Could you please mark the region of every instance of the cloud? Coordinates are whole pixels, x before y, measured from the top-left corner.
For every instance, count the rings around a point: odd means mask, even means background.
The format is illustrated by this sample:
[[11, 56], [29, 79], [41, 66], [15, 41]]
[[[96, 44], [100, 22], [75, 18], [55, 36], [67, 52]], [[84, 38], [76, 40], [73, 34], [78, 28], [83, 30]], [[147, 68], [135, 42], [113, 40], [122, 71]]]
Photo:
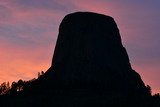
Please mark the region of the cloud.
[[60, 21], [61, 13], [57, 12], [59, 10], [47, 11], [47, 9], [41, 9], [35, 8], [29, 9], [23, 8], [17, 5], [13, 4], [13, 0], [11, 4], [11, 2], [6, 0], [5, 2], [1, 1], [0, 12], [3, 16], [4, 17], [0, 17], [0, 51], [1, 49], [0, 57], [1, 61], [0, 62], [0, 73], [2, 77], [1, 76], [0, 82], [6, 81], [7, 80], [11, 82], [17, 80], [21, 78], [27, 80], [37, 76], [37, 72], [41, 71], [42, 70], [46, 71], [48, 67], [49, 69], [50, 63], [50, 59], [52, 58], [53, 50], [56, 41], [58, 29], [58, 19], [60, 23]]
[[[52, 32], [52, 34], [57, 34], [54, 32], [58, 32], [58, 25], [62, 16], [61, 13], [56, 10], [50, 11], [48, 11], [44, 9], [39, 9], [35, 7], [34, 9], [19, 8], [18, 3], [13, 1], [11, 2], [7, 3], [2, 7], [8, 7], [7, 10], [8, 11], [1, 11], [4, 13], [8, 13], [9, 15], [5, 17], [3, 17], [3, 20], [0, 20], [0, 30], [1, 34], [0, 38], [4, 40], [5, 39], [9, 41], [7, 42], [12, 42], [13, 44], [17, 44], [21, 45], [29, 43], [29, 44], [33, 44], [37, 43], [39, 44], [44, 42], [44, 39], [46, 42], [51, 40], [51, 35], [45, 35], [50, 33], [47, 32]], [[15, 2], [15, 4], [17, 3], [17, 6], [13, 5]], [[52, 37], [52, 39], [56, 39], [56, 37]], [[10, 20], [4, 20], [8, 18]]]
[[1, 13], [0, 18], [1, 21], [5, 21], [9, 20], [11, 16], [11, 12], [8, 8], [3, 5], [0, 4], [0, 15]]
[[37, 76], [37, 72], [41, 71], [42, 70], [46, 71], [49, 67], [51, 62], [50, 60], [52, 55], [52, 46], [48, 46], [48, 48], [44, 47], [39, 48], [31, 49], [24, 48], [20, 46], [11, 46], [11, 44], [7, 43], [2, 43], [0, 47], [1, 51], [0, 56], [1, 56], [0, 69], [1, 72], [0, 73], [3, 78], [0, 79], [1, 83], [3, 81], [14, 81], [20, 79], [28, 80], [33, 78]]

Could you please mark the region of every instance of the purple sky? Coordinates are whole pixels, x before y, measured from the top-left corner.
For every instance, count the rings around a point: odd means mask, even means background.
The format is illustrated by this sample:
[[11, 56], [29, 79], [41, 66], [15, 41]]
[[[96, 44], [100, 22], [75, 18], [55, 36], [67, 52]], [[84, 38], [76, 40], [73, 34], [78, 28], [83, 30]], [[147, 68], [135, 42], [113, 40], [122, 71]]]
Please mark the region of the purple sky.
[[45, 71], [49, 68], [57, 37], [58, 31], [58, 27], [61, 21], [65, 15], [72, 12], [81, 11], [89, 11], [96, 12], [112, 16], [117, 23], [120, 30], [121, 35], [123, 43], [127, 50], [129, 55], [132, 66], [141, 76], [143, 80], [153, 88], [153, 92], [160, 92], [160, 49], [159, 45], [160, 39], [160, 12], [159, 14], [160, 6], [160, 0], [0, 0], [0, 83], [6, 81], [16, 81], [19, 79], [29, 80], [37, 76], [37, 72], [43, 70]]

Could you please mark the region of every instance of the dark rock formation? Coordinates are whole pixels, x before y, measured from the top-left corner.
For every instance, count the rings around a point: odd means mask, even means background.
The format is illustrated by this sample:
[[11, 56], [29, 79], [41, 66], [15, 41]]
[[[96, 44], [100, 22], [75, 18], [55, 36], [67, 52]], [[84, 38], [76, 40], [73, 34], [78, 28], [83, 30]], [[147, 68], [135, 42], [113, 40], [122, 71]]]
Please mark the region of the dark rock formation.
[[87, 12], [76, 12], [78, 13], [73, 13], [66, 16], [63, 20], [60, 25], [58, 38], [52, 62], [51, 68], [47, 71], [46, 76], [48, 78], [52, 78], [57, 84], [61, 84], [63, 88], [78, 88], [89, 89], [87, 88], [96, 89], [100, 89], [110, 93], [123, 94], [124, 96], [133, 95], [138, 95], [145, 94], [145, 86], [138, 73], [135, 72], [131, 67], [127, 53], [125, 49], [122, 44], [120, 35], [116, 24], [113, 18], [111, 17], [99, 14]]
[[63, 20], [60, 26], [58, 38], [51, 66], [46, 73], [42, 75], [37, 79], [26, 82], [23, 85], [23, 91], [17, 92], [15, 88], [9, 91], [9, 93], [3, 96], [0, 96], [0, 106], [5, 107], [34, 107], [32, 106], [39, 107], [160, 107], [159, 96], [155, 97], [151, 97], [150, 90], [151, 89], [147, 90], [139, 74], [134, 71], [131, 67], [127, 53], [121, 42], [121, 38], [116, 24], [113, 18], [103, 15], [94, 13], [84, 12], [78, 12], [67, 15]]

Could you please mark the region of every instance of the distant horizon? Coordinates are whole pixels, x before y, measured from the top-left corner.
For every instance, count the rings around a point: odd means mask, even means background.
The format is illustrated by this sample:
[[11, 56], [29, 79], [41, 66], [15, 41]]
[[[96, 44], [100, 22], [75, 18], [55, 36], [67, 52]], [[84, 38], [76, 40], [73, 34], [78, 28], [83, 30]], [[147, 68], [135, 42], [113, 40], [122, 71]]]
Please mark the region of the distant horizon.
[[0, 3], [0, 43], [0, 83], [9, 81], [10, 82], [17, 81], [20, 79], [25, 80], [29, 80], [36, 77], [38, 72], [45, 71], [50, 67], [55, 45], [57, 40], [58, 32], [59, 25], [64, 16], [70, 13], [81, 11], [87, 11], [94, 12], [107, 15], [113, 17], [117, 24], [121, 34], [123, 44], [127, 50], [130, 60], [133, 69], [137, 71], [141, 76], [146, 85], [150, 85], [154, 94], [160, 92], [160, 65], [160, 50], [159, 46], [160, 36], [160, 23], [159, 19], [160, 19], [159, 9], [160, 1], [157, 0], [153, 1], [146, 1], [144, 2], [136, 0], [133, 1], [129, 0], [114, 0], [110, 1], [100, 0], [99, 1], [93, 0], [83, 0], [76, 2], [73, 0], [68, 1], [62, 0], [63, 1], [49, 0], [29, 0], [25, 1], [17, 0], [9, 1], [11, 0], [2, 0]]

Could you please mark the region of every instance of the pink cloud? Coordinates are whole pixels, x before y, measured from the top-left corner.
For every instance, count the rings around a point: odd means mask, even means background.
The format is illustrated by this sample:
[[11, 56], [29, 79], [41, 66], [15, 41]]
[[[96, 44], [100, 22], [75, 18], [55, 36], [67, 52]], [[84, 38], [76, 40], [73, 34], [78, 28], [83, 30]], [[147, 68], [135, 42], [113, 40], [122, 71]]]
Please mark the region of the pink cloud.
[[22, 79], [27, 80], [31, 79], [35, 77], [37, 77], [37, 72], [42, 71], [40, 70], [46, 71], [50, 66], [51, 61], [50, 60], [52, 57], [52, 49], [49, 48], [49, 46], [47, 50], [45, 47], [41, 48], [33, 49], [32, 50], [28, 49], [22, 47], [12, 46], [12, 44], [7, 43], [3, 44], [1, 43], [0, 47], [1, 51], [0, 56], [1, 61], [0, 64], [0, 73], [3, 78], [0, 78], [0, 82], [9, 81], [15, 81], [19, 79]]

